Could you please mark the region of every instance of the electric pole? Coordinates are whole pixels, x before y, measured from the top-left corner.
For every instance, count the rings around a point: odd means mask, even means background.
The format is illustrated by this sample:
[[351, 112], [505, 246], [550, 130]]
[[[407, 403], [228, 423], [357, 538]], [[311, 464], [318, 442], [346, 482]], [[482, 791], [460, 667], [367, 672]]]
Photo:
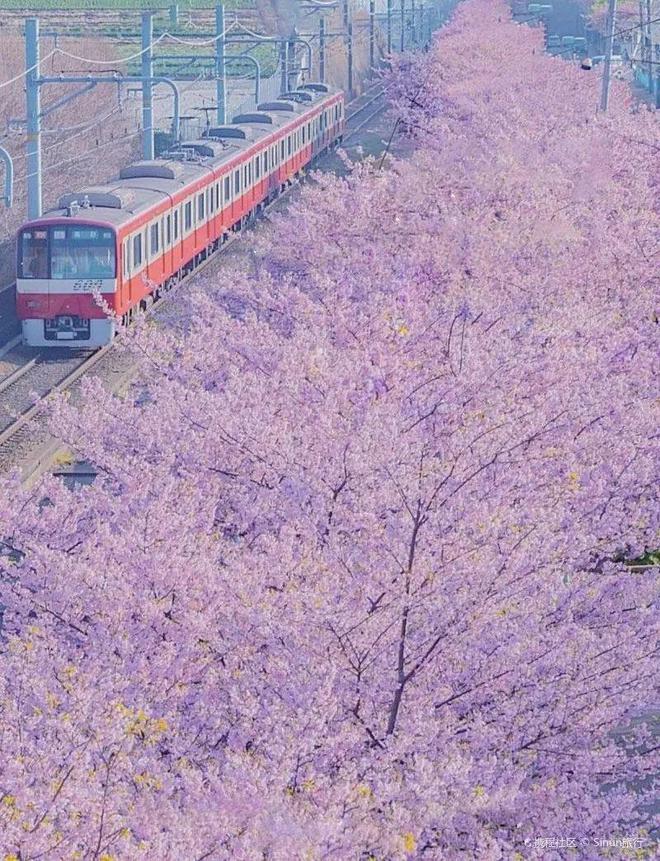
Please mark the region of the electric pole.
[[326, 42], [325, 29], [325, 20], [322, 14], [319, 19], [319, 79], [323, 84], [325, 81], [325, 46]]
[[350, 7], [350, 0], [343, 0], [343, 20], [344, 30], [346, 34], [347, 54], [347, 89], [349, 100], [352, 96], [353, 84], [353, 40], [352, 17], [352, 11]]
[[217, 115], [216, 113], [217, 124], [221, 126], [226, 122], [226, 100], [225, 71], [225, 26], [224, 5], [218, 4], [215, 10], [216, 27], [215, 54], [216, 96]]
[[371, 74], [375, 64], [375, 0], [369, 0], [369, 50], [370, 74]]
[[648, 65], [648, 89], [653, 93], [653, 58], [652, 35], [653, 31], [652, 16], [651, 0], [646, 0], [647, 24], [645, 28], [645, 40], [646, 57]]
[[39, 78], [40, 72], [39, 21], [35, 16], [25, 20], [26, 73], [27, 138], [26, 143], [27, 165], [27, 201], [28, 219], [35, 219], [40, 217], [42, 213], [41, 172], [41, 114]]
[[387, 53], [389, 57], [392, 53], [392, 0], [387, 0]]
[[604, 112], [608, 111], [610, 87], [611, 65], [613, 51], [614, 37], [616, 18], [617, 0], [609, 0], [608, 11], [608, 29], [606, 53], [604, 65], [601, 100], [600, 108]]

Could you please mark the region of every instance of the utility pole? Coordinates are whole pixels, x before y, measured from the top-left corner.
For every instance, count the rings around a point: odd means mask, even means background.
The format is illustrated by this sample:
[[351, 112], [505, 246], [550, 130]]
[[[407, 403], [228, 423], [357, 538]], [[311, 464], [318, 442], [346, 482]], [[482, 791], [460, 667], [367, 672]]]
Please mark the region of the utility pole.
[[608, 30], [606, 54], [605, 58], [602, 85], [601, 102], [600, 107], [603, 112], [608, 111], [610, 87], [611, 66], [616, 18], [616, 14], [617, 0], [609, 0], [608, 13]]
[[319, 19], [319, 78], [322, 83], [325, 83], [325, 47], [326, 43], [325, 26], [325, 20], [322, 14]]
[[347, 57], [348, 63], [348, 74], [347, 87], [349, 99], [352, 98], [353, 88], [353, 28], [352, 19], [348, 21], [347, 39], [348, 43]]
[[294, 75], [296, 79], [298, 74], [296, 70], [296, 50], [297, 44], [293, 39], [289, 38], [287, 42], [287, 71], [286, 92], [289, 92], [293, 89], [295, 89], [297, 81], [291, 82], [292, 77]]
[[400, 45], [400, 51], [403, 52], [405, 48], [405, 0], [400, 0], [400, 12], [401, 22]]
[[30, 220], [38, 218], [42, 215], [41, 160], [41, 114], [39, 77], [40, 73], [39, 20], [35, 17], [29, 17], [25, 23], [26, 54], [26, 96], [27, 118], [27, 141], [26, 145], [27, 161], [27, 213]]
[[154, 135], [152, 90], [153, 64], [153, 20], [151, 12], [143, 12], [141, 29], [142, 41], [141, 69], [142, 77], [143, 147], [143, 159], [148, 160], [154, 160]]
[[369, 0], [369, 54], [370, 70], [373, 70], [375, 65], [375, 0]]
[[653, 32], [652, 15], [651, 0], [646, 0], [647, 24], [645, 31], [645, 39], [646, 57], [648, 65], [648, 88], [651, 93], [653, 92], [653, 55], [652, 36]]
[[351, 98], [353, 86], [353, 43], [352, 16], [350, 6], [350, 0], [343, 0], [343, 20], [344, 30], [346, 34], [347, 52], [347, 90], [349, 99]]
[[216, 117], [218, 125], [223, 125], [226, 121], [226, 114], [225, 47], [225, 26], [224, 5], [218, 4], [215, 10], [216, 29], [215, 54], [216, 96]]
[[411, 46], [414, 50], [416, 43], [416, 36], [415, 5], [415, 0], [411, 0]]
[[392, 0], [387, 0], [387, 51], [389, 57], [392, 53]]
[[281, 93], [287, 92], [288, 72], [288, 43], [285, 39], [280, 42], [280, 89]]

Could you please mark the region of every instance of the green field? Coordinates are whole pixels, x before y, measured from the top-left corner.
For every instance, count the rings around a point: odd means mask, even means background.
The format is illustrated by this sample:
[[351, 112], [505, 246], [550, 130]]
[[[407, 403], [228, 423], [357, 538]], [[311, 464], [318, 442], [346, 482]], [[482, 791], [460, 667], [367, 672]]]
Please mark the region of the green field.
[[[26, 0], [0, 0], [0, 10], [12, 10], [26, 12], [69, 10], [90, 11], [135, 10], [151, 9], [167, 11], [172, 4], [164, 0]], [[212, 9], [216, 4], [211, 0], [180, 0], [177, 4], [181, 13], [194, 9]], [[226, 8], [252, 8], [254, 4], [251, 0], [225, 0], [224, 4]]]

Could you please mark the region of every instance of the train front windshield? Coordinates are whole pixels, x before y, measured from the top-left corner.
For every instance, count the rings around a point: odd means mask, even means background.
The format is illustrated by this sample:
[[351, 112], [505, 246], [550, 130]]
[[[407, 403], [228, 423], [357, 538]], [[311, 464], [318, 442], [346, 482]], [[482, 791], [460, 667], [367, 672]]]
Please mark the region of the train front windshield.
[[20, 236], [19, 247], [18, 278], [37, 279], [103, 279], [114, 278], [116, 274], [115, 243], [115, 233], [107, 228], [88, 226], [57, 226], [43, 228], [37, 227], [24, 230]]

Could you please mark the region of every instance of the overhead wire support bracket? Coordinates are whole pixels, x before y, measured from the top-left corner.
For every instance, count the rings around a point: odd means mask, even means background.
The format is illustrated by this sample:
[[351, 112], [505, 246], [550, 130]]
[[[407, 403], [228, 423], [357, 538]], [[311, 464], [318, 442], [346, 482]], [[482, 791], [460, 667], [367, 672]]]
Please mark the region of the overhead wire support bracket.
[[[60, 99], [49, 105], [47, 109], [41, 111], [39, 115], [40, 119], [46, 118], [54, 111], [94, 88], [98, 82], [89, 80], [84, 86], [72, 93], [68, 94]], [[35, 82], [40, 85], [44, 83], [63, 83], [67, 84], [73, 81], [69, 78], [54, 81], [46, 78], [40, 78]]]
[[4, 201], [6, 208], [11, 208], [13, 203], [13, 161], [11, 156], [7, 150], [0, 146], [0, 160], [4, 162], [5, 166], [5, 172], [4, 195], [0, 195], [0, 200]]
[[[37, 80], [41, 84], [57, 84], [88, 83], [93, 86], [106, 83], [117, 84], [143, 82], [144, 78], [139, 75], [121, 75], [114, 72], [112, 75], [94, 76], [70, 76], [66, 77], [56, 76], [45, 76]], [[156, 75], [147, 79], [150, 85], [163, 84], [170, 87], [173, 93], [174, 111], [172, 132], [178, 140], [180, 109], [180, 97], [179, 90], [175, 82], [169, 77]], [[48, 112], [41, 112], [40, 117], [45, 116], [53, 110], [88, 88], [83, 88], [75, 94], [71, 94], [49, 108]]]

